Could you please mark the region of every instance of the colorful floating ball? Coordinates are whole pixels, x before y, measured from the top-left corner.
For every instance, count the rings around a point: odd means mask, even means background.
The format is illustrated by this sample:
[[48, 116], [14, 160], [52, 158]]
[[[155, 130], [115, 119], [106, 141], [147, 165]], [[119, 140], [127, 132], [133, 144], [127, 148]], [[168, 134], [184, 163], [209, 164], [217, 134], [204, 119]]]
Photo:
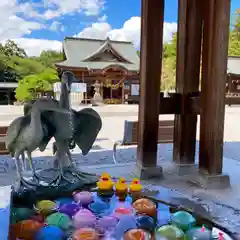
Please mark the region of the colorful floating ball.
[[66, 230], [70, 228], [68, 227], [71, 227], [71, 220], [68, 215], [61, 213], [57, 213], [59, 212], [55, 213], [54, 213], [50, 215], [46, 218], [46, 223], [49, 225], [56, 226], [62, 229], [62, 230]]
[[190, 229], [186, 232], [185, 239], [186, 240], [209, 240], [213, 239], [212, 237], [212, 233], [209, 229], [204, 226], [200, 227], [195, 227], [191, 229]]
[[133, 208], [135, 209], [137, 214], [144, 214], [150, 216], [155, 217], [157, 212], [157, 208], [156, 204], [152, 201], [146, 198], [142, 198], [137, 200], [133, 203]]
[[11, 224], [12, 224], [16, 223], [20, 221], [29, 219], [33, 214], [34, 216], [34, 211], [32, 209], [26, 208], [17, 208], [13, 207], [11, 210], [11, 216], [10, 220]]
[[128, 231], [124, 234], [123, 240], [150, 240], [151, 238], [151, 234], [141, 229], [132, 229]]
[[30, 240], [34, 240], [35, 235], [44, 225], [45, 224], [32, 220], [25, 220], [18, 223], [11, 225], [10, 230], [10, 235], [12, 239], [19, 239]]
[[73, 199], [71, 198], [65, 197], [67, 198], [64, 197], [62, 198], [58, 198], [54, 201], [56, 202], [58, 206], [61, 206], [65, 204], [72, 203], [73, 201]]
[[73, 233], [72, 238], [74, 240], [99, 240], [99, 236], [97, 232], [92, 228], [82, 228], [78, 230], [77, 230]]
[[156, 240], [161, 239], [163, 237], [164, 237], [171, 240], [184, 240], [184, 233], [181, 229], [176, 226], [172, 225], [166, 225], [159, 227], [155, 232], [155, 236]]
[[94, 226], [96, 222], [96, 218], [91, 211], [90, 211], [86, 209], [80, 209], [73, 217], [73, 226], [76, 228], [92, 227]]
[[193, 227], [196, 223], [196, 219], [189, 213], [185, 211], [176, 211], [170, 218], [170, 222], [174, 225], [175, 225], [183, 230], [187, 230]]
[[36, 211], [39, 213], [46, 215], [56, 210], [57, 208], [57, 204], [55, 202], [48, 200], [42, 200], [38, 202], [37, 203], [35, 207]]
[[155, 227], [156, 229], [156, 224], [154, 219], [153, 218], [146, 215], [140, 215], [136, 217], [137, 226], [139, 229], [143, 229], [150, 232], [154, 231]]
[[62, 213], [66, 214], [67, 215], [71, 218], [80, 210], [80, 206], [78, 204], [74, 203], [67, 203], [59, 207], [59, 212]]
[[115, 228], [118, 223], [118, 221], [115, 217], [109, 216], [103, 216], [103, 217], [97, 220], [96, 224], [97, 230], [98, 228], [101, 232], [102, 230], [106, 231], [106, 230]]
[[90, 204], [89, 204], [88, 208], [95, 214], [97, 215], [101, 215], [105, 213], [107, 213], [107, 212], [109, 209], [109, 204], [104, 202], [100, 202], [100, 201], [98, 202], [94, 202]]
[[80, 192], [75, 192], [71, 195], [73, 195], [73, 198], [75, 202], [79, 202], [83, 205], [87, 205], [93, 202], [93, 196], [91, 192], [86, 191], [82, 191]]
[[42, 223], [46, 220], [45, 219], [44, 215], [38, 214], [39, 215], [34, 215], [29, 218], [36, 221], [37, 221], [41, 223]]
[[134, 215], [134, 209], [125, 207], [118, 207], [120, 208], [116, 208], [113, 213], [113, 216], [118, 219], [119, 219], [123, 216], [130, 215], [128, 216], [133, 215]]
[[64, 233], [59, 227], [55, 226], [46, 226], [42, 228], [37, 232], [34, 240], [63, 240], [65, 238], [65, 234]]

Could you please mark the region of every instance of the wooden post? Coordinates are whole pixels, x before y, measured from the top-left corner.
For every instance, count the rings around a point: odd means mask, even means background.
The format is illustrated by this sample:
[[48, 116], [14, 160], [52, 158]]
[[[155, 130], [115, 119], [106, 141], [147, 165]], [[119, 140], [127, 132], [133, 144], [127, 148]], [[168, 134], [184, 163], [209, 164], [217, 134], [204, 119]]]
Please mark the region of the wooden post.
[[[178, 22], [177, 45], [176, 89], [176, 93], [180, 93], [182, 97], [182, 105], [183, 109], [187, 100], [186, 96], [194, 92], [199, 92], [200, 59], [201, 53], [202, 25], [202, 20], [201, 1], [197, 0], [178, 0]], [[194, 164], [195, 156], [196, 136], [197, 118], [197, 114], [184, 114], [182, 115], [175, 115], [174, 127], [174, 135], [173, 158], [176, 164]]]
[[225, 102], [225, 87], [227, 75], [228, 44], [229, 36], [230, 10], [230, 0], [203, 0], [204, 8], [204, 19], [203, 42], [202, 74], [201, 103], [201, 108], [202, 110], [200, 124], [200, 145], [199, 166], [202, 172], [212, 175], [220, 175], [222, 172], [223, 144], [224, 128]]
[[140, 93], [139, 116], [138, 141], [137, 156], [137, 165], [143, 168], [156, 167], [158, 127], [159, 117], [160, 86], [162, 58], [163, 27], [164, 15], [164, 0], [142, 0], [141, 25], [141, 35], [140, 68]]

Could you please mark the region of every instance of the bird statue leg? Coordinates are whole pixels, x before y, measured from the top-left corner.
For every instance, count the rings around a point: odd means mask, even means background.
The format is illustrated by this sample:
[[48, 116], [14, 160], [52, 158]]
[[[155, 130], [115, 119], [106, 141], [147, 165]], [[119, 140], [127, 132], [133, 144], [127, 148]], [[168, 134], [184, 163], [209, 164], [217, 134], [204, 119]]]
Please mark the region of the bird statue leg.
[[36, 174], [36, 170], [34, 165], [33, 164], [32, 155], [31, 157], [31, 152], [28, 152], [27, 150], [27, 156], [29, 163], [29, 165], [33, 175], [33, 180], [34, 180], [38, 183], [33, 184], [36, 186], [40, 186], [39, 182], [41, 179], [41, 177]]
[[24, 150], [20, 155], [21, 155], [21, 165], [23, 170], [26, 170], [27, 169], [26, 164], [26, 163], [25, 159], [26, 161], [25, 156]]
[[70, 171], [72, 175], [77, 177], [80, 180], [84, 180], [84, 181], [88, 179], [88, 178], [92, 176], [93, 177], [95, 177], [95, 174], [88, 173], [86, 172], [82, 172], [78, 171], [77, 166], [75, 161], [73, 161], [72, 156], [72, 155], [69, 149], [67, 151], [67, 155], [69, 159], [71, 164], [69, 169], [67, 170]]
[[16, 154], [15, 152], [14, 159], [16, 165], [16, 169], [18, 177], [20, 184], [20, 186], [22, 186], [26, 188], [30, 189], [34, 187], [34, 184], [28, 181], [23, 178], [21, 169], [20, 164], [20, 160], [19, 158], [20, 154]]
[[57, 144], [57, 148], [58, 148], [56, 153], [58, 165], [59, 170], [58, 175], [48, 184], [50, 185], [54, 185], [58, 186], [62, 180], [64, 180], [69, 183], [73, 183], [73, 181], [69, 179], [65, 176], [64, 175], [64, 168], [66, 164], [66, 154], [64, 144]]

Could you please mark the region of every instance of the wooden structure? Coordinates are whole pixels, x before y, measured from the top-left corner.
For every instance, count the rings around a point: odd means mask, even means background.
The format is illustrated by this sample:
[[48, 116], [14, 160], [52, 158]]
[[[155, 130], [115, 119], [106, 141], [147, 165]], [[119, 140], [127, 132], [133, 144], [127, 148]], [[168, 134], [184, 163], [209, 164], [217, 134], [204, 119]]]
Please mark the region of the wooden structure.
[[17, 88], [18, 84], [19, 83], [11, 82], [0, 82], [0, 104], [3, 105], [11, 105], [16, 101], [15, 94], [15, 89]]
[[[138, 141], [138, 121], [128, 121], [126, 120], [124, 124], [124, 132], [123, 139], [124, 140], [115, 142], [114, 146], [113, 147], [113, 157], [114, 163], [117, 163], [116, 150], [117, 146], [119, 145], [123, 146], [130, 145], [136, 145]], [[157, 142], [160, 143], [171, 143], [173, 142], [174, 128], [174, 121], [172, 120], [160, 120], [158, 126], [158, 135]]]
[[[156, 165], [158, 133], [155, 129], [158, 129], [159, 114], [165, 114], [166, 109], [163, 105], [168, 105], [168, 113], [175, 114], [173, 151], [174, 151], [174, 162], [179, 165], [193, 165], [195, 157], [197, 114], [200, 114], [200, 137], [199, 168], [200, 176], [207, 181], [218, 176], [222, 177], [223, 140], [224, 124], [225, 102], [225, 93], [227, 73], [228, 49], [229, 28], [230, 16], [230, 0], [178, 0], [178, 24], [177, 47], [176, 94], [167, 99], [159, 98], [160, 81], [162, 57], [163, 28], [164, 14], [164, 0], [142, 0], [141, 27], [140, 84], [140, 96], [137, 163], [141, 171], [152, 170]], [[198, 92], [199, 88], [200, 68], [202, 71], [201, 92]], [[200, 59], [202, 59], [202, 70], [200, 67]], [[228, 176], [225, 180], [229, 181]]]
[[78, 38], [65, 38], [63, 44], [63, 49], [65, 60], [56, 64], [56, 66], [60, 71], [65, 70], [71, 70], [79, 81], [87, 84], [87, 90], [84, 96], [84, 102], [87, 102], [93, 98], [94, 94], [94, 85], [97, 81], [101, 84], [100, 95], [106, 103], [121, 103], [130, 101], [134, 101], [131, 96], [139, 95], [139, 91], [136, 91], [136, 88], [139, 88], [139, 57], [132, 43], [130, 42], [125, 42], [113, 41], [108, 38], [105, 40]]
[[5, 143], [5, 138], [7, 131], [8, 127], [6, 126], [0, 126], [0, 155], [5, 155], [9, 154], [9, 152], [6, 148]]

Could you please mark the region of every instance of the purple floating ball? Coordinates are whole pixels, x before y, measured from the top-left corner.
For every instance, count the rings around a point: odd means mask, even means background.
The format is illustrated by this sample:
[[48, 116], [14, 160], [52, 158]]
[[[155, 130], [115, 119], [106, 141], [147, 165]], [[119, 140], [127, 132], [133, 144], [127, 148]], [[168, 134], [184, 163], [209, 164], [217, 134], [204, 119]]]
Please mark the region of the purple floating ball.
[[73, 198], [75, 202], [79, 202], [83, 205], [87, 205], [93, 202], [93, 196], [91, 192], [86, 191], [82, 191], [80, 192], [75, 192], [71, 195], [73, 195]]
[[96, 224], [97, 228], [101, 230], [102, 229], [106, 229], [104, 230], [114, 228], [117, 226], [118, 222], [118, 221], [115, 217], [109, 216], [103, 216], [102, 218], [98, 219]]
[[80, 210], [80, 205], [79, 205], [75, 203], [67, 203], [65, 204], [61, 206], [60, 205], [59, 212], [62, 213], [63, 213], [67, 215], [71, 218]]

